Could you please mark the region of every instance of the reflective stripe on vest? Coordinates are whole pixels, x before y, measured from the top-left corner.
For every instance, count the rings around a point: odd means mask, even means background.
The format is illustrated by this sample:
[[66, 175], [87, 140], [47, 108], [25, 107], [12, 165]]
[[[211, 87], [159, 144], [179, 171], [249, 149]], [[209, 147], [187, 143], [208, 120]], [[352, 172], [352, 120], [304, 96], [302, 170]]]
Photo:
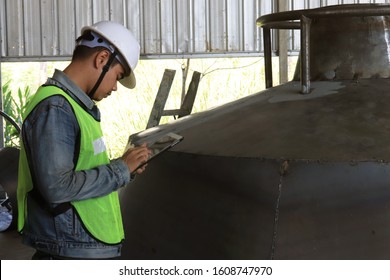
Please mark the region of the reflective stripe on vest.
[[[103, 135], [100, 124], [74, 100], [62, 90], [54, 86], [45, 86], [40, 88], [28, 104], [24, 117], [24, 120], [37, 104], [46, 98], [55, 95], [62, 95], [69, 101], [75, 113], [80, 129], [80, 152], [75, 171], [87, 170], [110, 162], [103, 139]], [[96, 239], [108, 244], [116, 244], [121, 242], [124, 238], [124, 233], [118, 195], [117, 191], [102, 197], [70, 202], [72, 203], [85, 227]], [[19, 163], [19, 174], [17, 194], [18, 204], [18, 230], [22, 232], [27, 214], [26, 200], [27, 193], [32, 190], [32, 180], [24, 147], [22, 142]]]

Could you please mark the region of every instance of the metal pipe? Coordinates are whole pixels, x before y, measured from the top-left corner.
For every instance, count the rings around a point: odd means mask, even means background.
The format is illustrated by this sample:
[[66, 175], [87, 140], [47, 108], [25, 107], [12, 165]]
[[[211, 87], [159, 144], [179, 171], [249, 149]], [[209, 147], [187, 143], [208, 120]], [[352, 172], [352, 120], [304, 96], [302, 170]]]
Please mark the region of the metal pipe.
[[267, 24], [267, 27], [271, 29], [300, 29], [300, 22], [298, 21], [290, 21], [286, 22], [274, 22]]
[[272, 67], [272, 62], [271, 43], [271, 39], [270, 28], [264, 26], [263, 31], [264, 51], [265, 72], [265, 76], [266, 88], [269, 88], [273, 86]]
[[361, 4], [357, 5], [338, 5], [307, 10], [299, 10], [276, 13], [272, 14], [264, 15], [258, 18], [256, 22], [259, 27], [264, 27], [270, 24], [277, 22], [291, 21], [298, 20], [303, 16], [310, 18], [333, 17], [350, 17], [373, 16], [377, 16], [390, 15], [390, 5], [368, 4]]
[[20, 134], [21, 129], [20, 128], [18, 124], [7, 114], [4, 112], [0, 110], [0, 115], [2, 116], [13, 125], [19, 134]]
[[303, 15], [302, 14], [301, 21], [301, 76], [301, 93], [306, 94], [310, 92], [310, 35], [311, 19]]

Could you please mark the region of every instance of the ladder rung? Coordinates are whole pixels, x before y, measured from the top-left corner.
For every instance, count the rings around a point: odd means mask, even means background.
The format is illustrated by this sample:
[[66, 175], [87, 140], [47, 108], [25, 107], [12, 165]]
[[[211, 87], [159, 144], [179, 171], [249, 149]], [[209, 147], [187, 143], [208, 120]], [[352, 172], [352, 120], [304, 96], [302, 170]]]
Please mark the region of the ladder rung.
[[165, 110], [162, 112], [162, 116], [166, 116], [183, 115], [188, 114], [188, 110], [182, 109], [173, 109], [171, 110]]

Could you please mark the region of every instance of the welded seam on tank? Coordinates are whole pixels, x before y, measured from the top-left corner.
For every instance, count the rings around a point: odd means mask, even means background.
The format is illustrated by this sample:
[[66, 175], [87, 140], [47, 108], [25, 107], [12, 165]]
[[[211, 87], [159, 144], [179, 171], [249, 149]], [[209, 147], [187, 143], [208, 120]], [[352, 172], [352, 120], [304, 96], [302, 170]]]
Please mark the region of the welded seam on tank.
[[273, 260], [274, 258], [275, 253], [276, 249], [277, 237], [278, 224], [279, 218], [279, 208], [282, 190], [282, 187], [283, 173], [280, 177], [280, 179], [278, 187], [278, 195], [276, 203], [274, 219], [273, 235], [272, 240], [271, 254], [270, 259]]
[[390, 61], [390, 36], [388, 30], [389, 32], [389, 29], [387, 25], [387, 21], [385, 20], [383, 16], [382, 15], [383, 20], [382, 20], [384, 27], [384, 29], [385, 33], [384, 31], [385, 36], [384, 36], [387, 47], [388, 61], [389, 63]]

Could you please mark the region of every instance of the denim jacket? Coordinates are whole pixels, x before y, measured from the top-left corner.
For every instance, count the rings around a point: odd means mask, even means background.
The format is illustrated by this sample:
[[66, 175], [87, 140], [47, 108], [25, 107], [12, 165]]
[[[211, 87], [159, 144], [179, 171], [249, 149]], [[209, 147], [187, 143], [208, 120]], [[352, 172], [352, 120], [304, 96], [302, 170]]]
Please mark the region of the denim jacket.
[[[36, 106], [23, 123], [22, 130], [22, 137], [30, 162], [30, 169], [36, 181], [34, 186], [47, 204], [33, 195], [28, 196], [27, 205], [27, 217], [23, 231], [23, 243], [36, 249], [56, 256], [86, 259], [101, 259], [114, 258], [120, 256], [121, 244], [112, 245], [104, 244], [94, 239], [84, 228], [75, 210], [71, 208], [59, 215], [54, 215], [48, 211], [49, 206], [53, 208], [61, 203], [102, 196], [110, 193], [129, 183], [131, 179], [129, 169], [123, 160], [119, 159], [112, 160], [110, 164], [101, 166], [90, 170], [76, 172], [75, 168], [78, 157], [80, 130], [77, 120], [68, 101], [63, 96], [55, 95], [44, 100]], [[95, 119], [100, 120], [100, 113], [94, 102], [61, 71], [56, 70], [52, 78], [48, 79], [47, 84], [60, 87], [89, 112]]]

